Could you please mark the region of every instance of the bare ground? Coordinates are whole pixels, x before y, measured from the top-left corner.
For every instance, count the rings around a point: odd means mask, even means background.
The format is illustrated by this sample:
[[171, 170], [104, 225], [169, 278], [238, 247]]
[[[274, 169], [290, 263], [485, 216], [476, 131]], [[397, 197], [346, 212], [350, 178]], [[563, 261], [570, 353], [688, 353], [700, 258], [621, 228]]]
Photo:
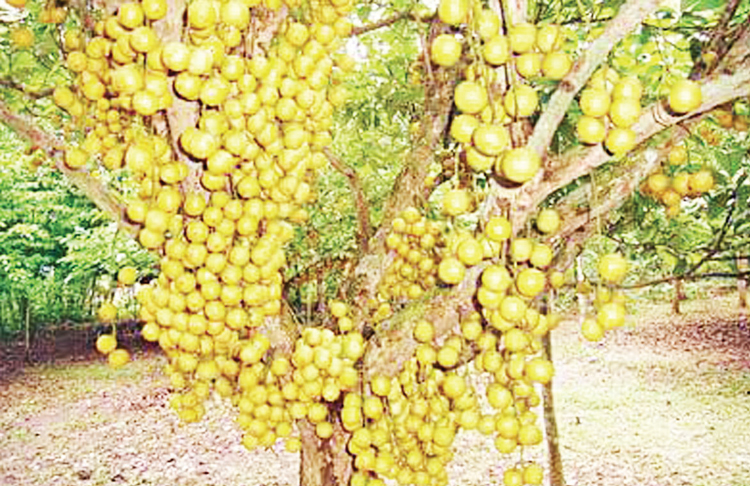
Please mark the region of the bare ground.
[[[602, 343], [592, 344], [581, 339], [573, 321], [556, 330], [553, 342], [557, 375], [554, 387], [566, 478], [569, 485], [668, 486], [750, 486], [750, 336], [738, 328], [734, 300], [689, 302], [684, 316], [672, 316], [667, 306], [639, 306], [631, 326], [609, 334]], [[217, 402], [202, 423], [182, 426], [167, 405], [168, 391], [159, 371], [164, 358], [149, 353], [120, 371], [111, 371], [99, 361], [70, 362], [27, 368], [0, 382], [0, 485], [89, 486], [94, 485], [289, 486], [298, 484], [298, 458], [281, 450], [247, 452], [240, 444], [240, 436], [227, 406]], [[504, 461], [494, 451], [490, 441], [476, 433], [460, 433], [455, 445], [456, 457], [450, 468], [451, 486], [501, 484]]]

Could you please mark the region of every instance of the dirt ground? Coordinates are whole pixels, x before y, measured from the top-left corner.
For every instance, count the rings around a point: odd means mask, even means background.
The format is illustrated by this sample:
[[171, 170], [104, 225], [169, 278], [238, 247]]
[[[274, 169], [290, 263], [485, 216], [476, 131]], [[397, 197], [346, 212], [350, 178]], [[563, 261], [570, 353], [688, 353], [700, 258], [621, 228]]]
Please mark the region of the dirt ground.
[[[670, 486], [750, 486], [750, 335], [737, 326], [734, 299], [688, 302], [683, 316], [672, 316], [667, 306], [638, 305], [630, 326], [609, 334], [602, 343], [584, 343], [574, 322], [565, 323], [554, 335], [553, 347], [556, 370], [554, 390], [567, 485]], [[69, 486], [113, 485], [228, 486], [289, 486], [298, 484], [299, 458], [280, 449], [249, 452], [242, 447], [231, 409], [216, 401], [204, 422], [182, 426], [169, 408], [167, 384], [159, 372], [164, 358], [148, 353], [121, 370], [111, 371], [99, 361], [65, 361], [52, 365], [30, 367], [0, 379], [0, 485]], [[455, 444], [456, 458], [449, 468], [451, 486], [475, 486], [502, 483], [502, 469], [507, 460], [499, 458], [490, 441], [474, 432], [459, 434]]]

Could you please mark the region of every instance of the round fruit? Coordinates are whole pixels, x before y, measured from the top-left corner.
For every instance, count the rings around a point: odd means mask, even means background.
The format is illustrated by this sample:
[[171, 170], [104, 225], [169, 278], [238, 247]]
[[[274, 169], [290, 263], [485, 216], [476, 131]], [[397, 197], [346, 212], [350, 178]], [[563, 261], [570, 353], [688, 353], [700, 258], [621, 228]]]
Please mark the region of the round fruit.
[[642, 84], [638, 78], [633, 76], [623, 78], [617, 81], [612, 92], [612, 96], [614, 99], [627, 98], [640, 100], [643, 90]]
[[616, 156], [621, 156], [633, 149], [636, 144], [636, 133], [630, 128], [624, 128], [616, 127], [608, 131], [605, 141], [605, 146], [609, 152]]
[[457, 251], [457, 257], [464, 265], [471, 266], [480, 263], [483, 259], [484, 253], [482, 245], [473, 237], [465, 238], [458, 246]]
[[689, 181], [690, 192], [697, 194], [702, 194], [711, 190], [714, 185], [714, 178], [712, 172], [707, 169], [701, 169], [701, 170], [691, 175]]
[[605, 255], [599, 260], [598, 267], [598, 273], [604, 281], [612, 283], [617, 283], [621, 282], [627, 273], [628, 269], [628, 263], [622, 255], [618, 253], [612, 253]]
[[513, 182], [522, 183], [529, 181], [536, 175], [541, 166], [541, 158], [532, 148], [526, 147], [521, 147], [508, 150], [502, 158], [498, 160], [496, 167], [496, 172], [500, 175]]
[[558, 212], [554, 209], [550, 208], [545, 208], [540, 211], [537, 217], [536, 222], [537, 229], [544, 234], [552, 234], [558, 231], [562, 222]]
[[530, 239], [524, 238], [516, 238], [511, 242], [511, 246], [510, 250], [511, 256], [514, 262], [523, 262], [528, 261], [532, 253], [534, 244]]
[[702, 104], [702, 97], [700, 85], [694, 81], [684, 79], [678, 81], [671, 87], [669, 95], [669, 107], [675, 112], [681, 114], [696, 110]]
[[601, 306], [597, 314], [597, 323], [605, 330], [607, 330], [622, 326], [625, 321], [625, 316], [626, 312], [623, 304], [618, 302], [608, 302]]
[[494, 292], [505, 292], [513, 282], [509, 272], [505, 267], [498, 265], [493, 265], [486, 268], [482, 274], [482, 286]]
[[508, 39], [503, 35], [499, 34], [492, 37], [492, 38], [485, 42], [482, 53], [486, 62], [494, 66], [499, 66], [506, 63], [510, 57], [510, 49]]
[[487, 41], [498, 34], [500, 27], [500, 20], [498, 16], [494, 11], [487, 9], [482, 9], [478, 16], [475, 17], [475, 28], [482, 40]]
[[96, 345], [96, 350], [105, 355], [110, 353], [117, 348], [117, 342], [116, 337], [112, 334], [102, 334], [97, 338]]
[[560, 51], [556, 51], [550, 53], [545, 56], [541, 67], [543, 75], [548, 79], [559, 80], [566, 76], [572, 67], [572, 61], [570, 57], [566, 52]]
[[117, 309], [115, 305], [110, 302], [104, 302], [99, 308], [97, 314], [100, 320], [105, 323], [114, 321], [117, 316]]
[[657, 196], [662, 193], [670, 187], [671, 183], [670, 177], [662, 173], [654, 173], [649, 176], [646, 182], [646, 186], [649, 191], [653, 194]]
[[610, 105], [610, 95], [605, 89], [591, 88], [587, 88], [582, 91], [579, 103], [582, 111], [585, 115], [593, 117], [602, 117], [608, 113]]
[[520, 84], [510, 89], [506, 94], [503, 101], [504, 107], [509, 116], [516, 117], [527, 117], [532, 115], [535, 111], [538, 105], [538, 97], [536, 91], [531, 86]]
[[535, 268], [526, 268], [520, 272], [516, 278], [516, 286], [519, 292], [526, 297], [533, 298], [543, 291], [546, 284], [546, 274]]
[[545, 268], [549, 266], [554, 256], [552, 249], [548, 245], [544, 244], [535, 244], [530, 257], [529, 260], [532, 265], [537, 268]]
[[688, 157], [688, 153], [687, 148], [683, 145], [674, 145], [670, 150], [668, 156], [668, 160], [670, 164], [675, 165], [679, 165], [683, 164], [687, 161]]
[[446, 34], [441, 34], [434, 39], [431, 48], [431, 58], [433, 62], [441, 66], [448, 67], [455, 65], [460, 58], [462, 49], [461, 44], [454, 35]]
[[479, 127], [480, 123], [476, 117], [466, 114], [461, 114], [454, 118], [451, 124], [450, 133], [453, 138], [459, 142], [463, 143], [467, 143], [471, 142], [474, 131]]
[[516, 63], [516, 68], [519, 74], [525, 78], [531, 78], [539, 75], [541, 70], [543, 57], [541, 53], [527, 52], [517, 57], [515, 61]]
[[124, 349], [116, 349], [108, 355], [108, 363], [111, 368], [117, 369], [123, 366], [129, 362], [130, 356], [128, 352]]
[[414, 337], [418, 342], [422, 343], [426, 343], [432, 341], [434, 334], [434, 328], [432, 324], [428, 321], [424, 320], [419, 320], [416, 324], [413, 331]]
[[125, 286], [129, 286], [134, 284], [136, 280], [137, 276], [137, 270], [133, 267], [123, 267], [118, 271], [118, 275], [117, 277], [118, 283]]
[[558, 48], [560, 41], [560, 26], [553, 24], [546, 24], [538, 28], [536, 36], [536, 44], [540, 51], [544, 53], [549, 53]]
[[438, 267], [438, 276], [445, 283], [453, 285], [460, 283], [464, 279], [466, 268], [456, 257], [447, 257], [441, 261]]
[[510, 144], [510, 134], [505, 126], [493, 124], [481, 124], [473, 133], [473, 139], [475, 147], [484, 154], [490, 156], [496, 156], [501, 154]]
[[618, 127], [627, 128], [633, 125], [638, 119], [641, 113], [641, 108], [639, 100], [631, 98], [619, 98], [612, 102], [609, 112], [609, 116], [612, 122]]
[[516, 53], [521, 54], [532, 51], [536, 41], [536, 29], [535, 25], [528, 23], [522, 23], [512, 26], [509, 30], [508, 36], [511, 49]]
[[541, 358], [535, 358], [526, 363], [524, 370], [525, 375], [529, 380], [538, 382], [546, 385], [551, 380], [554, 373], [554, 369], [552, 364], [549, 360]]
[[602, 119], [584, 115], [578, 119], [576, 128], [578, 137], [584, 144], [597, 144], [603, 142], [606, 136], [606, 128]]
[[455, 103], [457, 108], [464, 113], [473, 114], [478, 113], [487, 106], [488, 99], [486, 89], [474, 81], [463, 81], [455, 88]]
[[441, 0], [438, 9], [438, 15], [441, 21], [447, 24], [456, 25], [466, 22], [469, 10], [469, 0]]
[[507, 218], [500, 216], [493, 216], [487, 223], [484, 233], [485, 233], [486, 237], [495, 242], [502, 242], [510, 238], [512, 231], [512, 227]]
[[442, 208], [444, 213], [450, 216], [456, 216], [468, 212], [471, 206], [471, 197], [468, 191], [463, 189], [452, 189], [445, 194], [443, 200], [443, 206]]

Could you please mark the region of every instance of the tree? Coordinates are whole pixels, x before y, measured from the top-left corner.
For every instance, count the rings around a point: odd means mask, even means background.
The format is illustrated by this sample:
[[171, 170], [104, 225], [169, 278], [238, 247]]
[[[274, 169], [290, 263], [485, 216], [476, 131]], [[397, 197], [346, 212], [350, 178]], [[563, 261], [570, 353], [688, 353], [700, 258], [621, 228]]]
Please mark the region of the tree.
[[[29, 5], [39, 20], [65, 22], [65, 28], [15, 26], [8, 36], [13, 48], [4, 85], [14, 94], [0, 106], [0, 119], [52, 158], [56, 167], [136, 240], [161, 257], [159, 279], [139, 293], [144, 338], [158, 342], [171, 359], [167, 371], [177, 392], [171, 403], [185, 421], [199, 420], [212, 389], [236, 403], [246, 447], [268, 446], [297, 427], [299, 437], [287, 438], [287, 447], [302, 449], [302, 484], [382, 484], [380, 477], [392, 477], [405, 484], [446, 484], [451, 441], [459, 427], [495, 434], [498, 451], [508, 453], [541, 443], [543, 435], [530, 409], [541, 403], [537, 385], [549, 385], [554, 370], [542, 342], [555, 325], [554, 290], [565, 283], [561, 272], [589, 239], [687, 135], [707, 138], [697, 130], [718, 106], [744, 116], [736, 101], [750, 95], [748, 2], [692, 2], [675, 11], [654, 0], [610, 2], [588, 10], [578, 2], [476, 2], [443, 0], [435, 13], [410, 2], [376, 3], [230, 0], [149, 0], [100, 4], [101, 21], [86, 1], [65, 7]], [[602, 295], [596, 318], [584, 320], [582, 334], [592, 340], [624, 322], [625, 307], [617, 288], [628, 268], [623, 256], [612, 252], [597, 262]], [[650, 190], [674, 209], [682, 196], [703, 197], [716, 184], [714, 172], [697, 170], [682, 177], [684, 193]], [[493, 377], [485, 397], [498, 415], [482, 414], [478, 394], [463, 376], [468, 362]], [[505, 472], [505, 484], [540, 484], [539, 465], [524, 463]], [[109, 338], [99, 345], [116, 365], [128, 359]], [[52, 44], [29, 53], [39, 35], [60, 42], [66, 56]], [[382, 158], [383, 139], [402, 147], [405, 153]], [[314, 206], [319, 184], [338, 196]], [[117, 185], [102, 174], [124, 174], [134, 185]], [[371, 45], [367, 55], [353, 60], [358, 42]], [[384, 165], [386, 174], [373, 189], [371, 174]], [[49, 79], [71, 79], [73, 87], [49, 86]], [[346, 185], [354, 203], [340, 203]], [[366, 130], [383, 125], [379, 139]]]

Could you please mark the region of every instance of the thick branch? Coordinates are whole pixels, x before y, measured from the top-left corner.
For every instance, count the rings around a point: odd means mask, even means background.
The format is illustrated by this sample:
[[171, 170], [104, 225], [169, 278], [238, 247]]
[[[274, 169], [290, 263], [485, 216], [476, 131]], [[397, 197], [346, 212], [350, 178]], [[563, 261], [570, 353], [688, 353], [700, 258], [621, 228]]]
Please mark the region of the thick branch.
[[628, 285], [624, 285], [623, 288], [628, 289], [636, 289], [668, 283], [672, 283], [676, 279], [683, 281], [694, 281], [711, 278], [727, 278], [740, 279], [750, 277], [750, 272], [707, 272], [709, 273], [686, 275], [676, 277], [672, 276], [653, 280], [636, 284]]
[[5, 79], [0, 79], [0, 86], [10, 88], [15, 90], [20, 91], [30, 98], [34, 99], [38, 99], [46, 97], [52, 95], [54, 89], [50, 88], [34, 89], [29, 87], [22, 83], [17, 82], [11, 79], [3, 78]]
[[56, 166], [65, 176], [76, 187], [100, 209], [114, 219], [122, 230], [132, 236], [137, 236], [138, 227], [131, 224], [123, 217], [123, 208], [112, 196], [105, 186], [85, 172], [81, 171], [74, 171], [65, 166], [61, 153], [64, 148], [64, 142], [44, 131], [27, 118], [21, 115], [13, 113], [7, 105], [0, 101], [0, 120], [22, 137], [30, 141], [32, 146], [41, 148], [54, 159]]
[[333, 167], [347, 178], [350, 186], [356, 209], [359, 228], [359, 244], [361, 252], [367, 252], [369, 239], [371, 230], [369, 216], [369, 206], [363, 190], [362, 185], [355, 170], [352, 169], [335, 156], [329, 148], [325, 148], [324, 153]]

